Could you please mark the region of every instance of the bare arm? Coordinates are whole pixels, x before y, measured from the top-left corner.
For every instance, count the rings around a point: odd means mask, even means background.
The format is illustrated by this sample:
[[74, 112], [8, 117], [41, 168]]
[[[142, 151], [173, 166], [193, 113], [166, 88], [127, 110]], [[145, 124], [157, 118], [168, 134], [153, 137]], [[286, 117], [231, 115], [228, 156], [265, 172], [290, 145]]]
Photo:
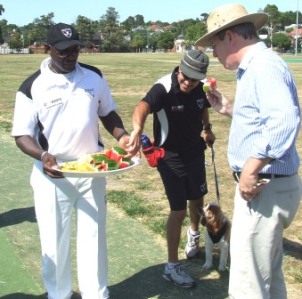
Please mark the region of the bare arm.
[[140, 101], [136, 106], [133, 112], [132, 117], [133, 131], [131, 132], [131, 136], [129, 141], [129, 145], [134, 146], [140, 146], [140, 137], [143, 131], [145, 122], [147, 117], [150, 112], [150, 106], [147, 102], [143, 101]]
[[106, 130], [119, 142], [119, 146], [126, 150], [129, 154], [129, 157], [133, 156], [138, 152], [139, 148], [139, 146], [129, 146], [129, 141], [130, 137], [123, 124], [123, 122], [119, 115], [114, 111], [111, 111], [107, 116], [103, 117], [100, 118]]

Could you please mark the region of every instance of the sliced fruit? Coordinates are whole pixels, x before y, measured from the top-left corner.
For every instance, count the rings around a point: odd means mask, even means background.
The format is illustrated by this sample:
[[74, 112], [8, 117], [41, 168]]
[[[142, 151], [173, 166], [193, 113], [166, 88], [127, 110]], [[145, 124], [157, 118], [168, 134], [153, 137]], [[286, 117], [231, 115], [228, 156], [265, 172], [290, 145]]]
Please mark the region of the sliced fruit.
[[120, 164], [118, 164], [120, 163], [114, 160], [109, 160], [106, 162], [105, 163], [107, 166], [106, 170], [108, 171], [113, 170], [114, 170], [118, 169]]
[[106, 154], [108, 158], [116, 161], [119, 162], [123, 156], [127, 154], [127, 152], [123, 149], [119, 147], [112, 147], [112, 149], [106, 151]]
[[107, 155], [104, 153], [96, 153], [98, 154], [94, 154], [92, 155], [93, 163], [98, 164], [104, 161], [107, 161], [108, 159]]
[[217, 85], [217, 82], [215, 78], [211, 77], [209, 79], [208, 77], [205, 83], [204, 82], [203, 88], [204, 92], [212, 92], [214, 88], [215, 89]]

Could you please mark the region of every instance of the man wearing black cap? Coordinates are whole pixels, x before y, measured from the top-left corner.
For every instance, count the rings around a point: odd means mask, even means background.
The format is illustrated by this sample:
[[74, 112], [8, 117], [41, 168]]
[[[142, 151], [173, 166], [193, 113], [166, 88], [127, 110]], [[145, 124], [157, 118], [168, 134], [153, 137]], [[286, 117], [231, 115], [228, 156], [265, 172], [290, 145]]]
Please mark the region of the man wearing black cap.
[[[137, 105], [133, 113], [133, 130], [129, 144], [136, 146], [140, 143], [140, 139], [148, 113], [153, 113], [154, 145], [165, 150], [165, 155], [158, 163], [157, 167], [162, 179], [170, 206], [170, 213], [167, 223], [168, 262], [164, 270], [163, 278], [183, 288], [190, 288], [195, 286], [195, 282], [183, 269], [178, 260], [178, 249], [183, 221], [187, 211], [187, 199], [189, 201], [190, 227], [187, 232], [188, 240], [185, 251], [188, 258], [195, 256], [199, 249], [199, 210], [203, 204], [203, 197], [207, 192], [204, 151], [207, 144], [212, 145], [215, 138], [211, 130], [211, 125], [209, 121], [208, 107], [210, 107], [202, 88], [203, 83], [199, 81], [205, 79], [209, 60], [208, 56], [196, 49], [186, 52], [179, 66], [170, 74], [163, 77], [156, 82], [145, 96]], [[202, 130], [205, 134], [201, 137]]]
[[106, 226], [105, 177], [98, 178], [64, 177], [56, 168], [60, 162], [76, 160], [82, 156], [103, 150], [103, 146], [99, 130], [99, 118], [107, 131], [118, 141], [119, 146], [129, 152], [129, 157], [135, 155], [139, 147], [130, 151], [126, 145], [129, 139], [128, 135], [119, 116], [116, 111], [117, 107], [111, 95], [109, 87], [100, 70], [77, 62], [81, 44], [78, 34], [74, 28], [67, 24], [60, 23], [51, 27], [48, 32], [47, 41], [50, 51], [50, 56], [43, 61], [39, 70], [24, 81], [17, 92], [12, 133], [15, 138], [17, 146], [25, 153], [35, 159], [31, 179], [31, 183], [34, 193], [35, 207], [40, 234], [42, 254], [42, 272], [44, 284], [48, 294], [48, 299], [69, 299], [72, 295], [71, 267], [70, 262], [70, 240], [72, 211], [74, 206], [76, 211], [77, 241], [77, 263], [79, 288], [83, 299], [98, 299], [109, 298], [107, 286], [107, 253], [105, 224]]

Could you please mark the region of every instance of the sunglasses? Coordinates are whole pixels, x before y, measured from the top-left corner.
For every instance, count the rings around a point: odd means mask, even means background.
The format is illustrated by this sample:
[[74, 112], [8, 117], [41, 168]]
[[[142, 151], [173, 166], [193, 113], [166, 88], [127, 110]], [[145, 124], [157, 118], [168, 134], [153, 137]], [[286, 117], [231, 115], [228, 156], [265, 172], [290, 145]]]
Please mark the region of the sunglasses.
[[191, 78], [185, 75], [183, 72], [179, 71], [182, 75], [185, 81], [189, 81], [193, 83], [195, 83], [201, 80]]
[[55, 51], [57, 55], [61, 58], [64, 58], [70, 55], [74, 54], [78, 54], [80, 51], [81, 47], [79, 46], [75, 46], [71, 47], [61, 50], [56, 49], [56, 48], [51, 46]]

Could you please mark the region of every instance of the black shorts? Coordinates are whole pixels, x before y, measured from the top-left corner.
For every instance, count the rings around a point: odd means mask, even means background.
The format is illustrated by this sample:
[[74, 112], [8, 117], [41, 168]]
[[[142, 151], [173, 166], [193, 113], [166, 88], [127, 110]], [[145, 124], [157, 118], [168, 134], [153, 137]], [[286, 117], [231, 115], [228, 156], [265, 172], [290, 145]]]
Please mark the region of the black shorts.
[[187, 200], [199, 200], [208, 192], [206, 179], [205, 162], [205, 158], [204, 151], [202, 151], [197, 156], [184, 159], [178, 155], [170, 157], [166, 157], [160, 161], [157, 168], [160, 174], [166, 193], [172, 211], [178, 211], [186, 209], [187, 205]]

